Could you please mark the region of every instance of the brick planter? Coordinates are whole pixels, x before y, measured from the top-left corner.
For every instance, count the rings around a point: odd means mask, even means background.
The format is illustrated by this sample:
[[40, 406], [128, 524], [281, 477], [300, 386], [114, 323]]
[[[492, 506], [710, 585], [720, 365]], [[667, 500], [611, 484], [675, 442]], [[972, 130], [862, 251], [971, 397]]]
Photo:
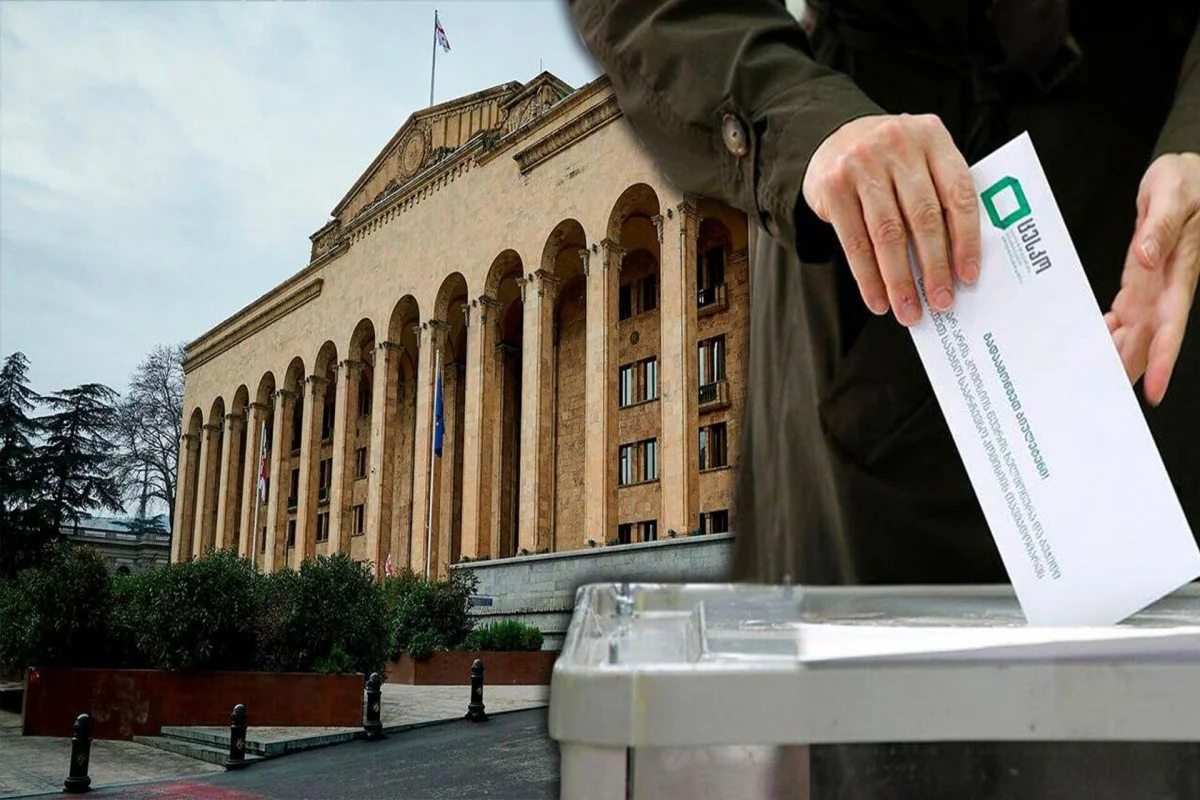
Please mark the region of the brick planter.
[[428, 659], [417, 662], [404, 653], [399, 660], [388, 663], [386, 682], [413, 685], [459, 685], [466, 686], [470, 684], [469, 669], [476, 658], [482, 659], [485, 667], [485, 685], [549, 685], [554, 663], [558, 655], [557, 651], [495, 651], [487, 652], [454, 651], [436, 653]]
[[153, 670], [32, 668], [27, 671], [22, 733], [26, 735], [70, 737], [75, 716], [85, 712], [93, 717], [95, 739], [130, 739], [135, 735], [158, 735], [162, 726], [229, 726], [229, 714], [236, 703], [246, 704], [251, 726], [359, 726], [362, 722], [364, 678], [358, 674], [339, 675], [251, 672], [174, 672]]

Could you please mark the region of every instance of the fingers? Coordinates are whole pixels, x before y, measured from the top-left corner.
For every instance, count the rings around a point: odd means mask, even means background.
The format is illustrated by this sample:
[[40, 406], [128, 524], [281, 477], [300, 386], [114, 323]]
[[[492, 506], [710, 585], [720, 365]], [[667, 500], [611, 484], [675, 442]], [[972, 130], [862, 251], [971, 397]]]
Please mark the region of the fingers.
[[1172, 170], [1168, 161], [1166, 168], [1156, 170], [1157, 163], [1149, 170], [1139, 189], [1138, 206], [1138, 222], [1131, 248], [1141, 265], [1151, 270], [1163, 267], [1166, 260], [1177, 247], [1186, 222], [1197, 210], [1198, 200], [1189, 189], [1188, 184]]
[[844, 190], [833, 193], [828, 204], [827, 213], [842, 246], [863, 299], [869, 310], [876, 315], [886, 314], [890, 307], [889, 296], [878, 267], [873, 244], [863, 221], [864, 213], [855, 192]]
[[1183, 228], [1177, 247], [1169, 256], [1167, 266], [1168, 282], [1160, 303], [1161, 323], [1148, 345], [1143, 388], [1147, 401], [1154, 406], [1159, 405], [1165, 397], [1183, 342], [1200, 274], [1200, 217], [1195, 217]]
[[939, 128], [928, 163], [942, 206], [945, 210], [953, 253], [953, 264], [958, 278], [969, 285], [978, 279], [981, 259], [981, 236], [977, 192], [965, 160], [944, 128]]
[[938, 311], [947, 311], [953, 303], [953, 282], [947, 253], [947, 238], [942, 206], [928, 170], [922, 162], [919, 168], [900, 171], [896, 179], [896, 193], [911, 236], [923, 277], [925, 295], [931, 307]]
[[890, 305], [898, 321], [905, 325], [913, 325], [920, 319], [921, 310], [908, 258], [906, 229], [904, 219], [890, 185], [880, 182], [869, 182], [861, 194], [865, 224], [873, 246], [881, 277], [886, 288]]

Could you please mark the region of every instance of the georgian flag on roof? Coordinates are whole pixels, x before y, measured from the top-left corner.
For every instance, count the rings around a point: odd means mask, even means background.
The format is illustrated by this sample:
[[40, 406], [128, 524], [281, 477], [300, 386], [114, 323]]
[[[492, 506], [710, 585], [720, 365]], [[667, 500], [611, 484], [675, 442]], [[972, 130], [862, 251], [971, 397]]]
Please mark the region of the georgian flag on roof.
[[435, 33], [436, 41], [442, 48], [444, 52], [449, 52], [451, 49], [450, 44], [436, 12], [435, 13]]

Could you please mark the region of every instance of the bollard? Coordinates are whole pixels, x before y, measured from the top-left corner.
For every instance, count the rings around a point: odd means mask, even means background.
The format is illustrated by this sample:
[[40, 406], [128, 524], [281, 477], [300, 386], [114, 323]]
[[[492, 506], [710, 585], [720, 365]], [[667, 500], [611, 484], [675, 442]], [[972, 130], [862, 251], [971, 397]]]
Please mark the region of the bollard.
[[69, 775], [64, 782], [64, 791], [68, 793], [83, 793], [89, 791], [91, 780], [88, 774], [90, 755], [92, 724], [92, 720], [89, 714], [79, 714], [75, 722], [72, 737], [71, 760], [69, 770]]
[[471, 698], [468, 708], [466, 719], [476, 722], [487, 721], [483, 699], [484, 667], [482, 659], [476, 659], [470, 668]]
[[247, 712], [245, 706], [240, 703], [235, 705], [230, 716], [230, 742], [228, 760], [231, 764], [239, 764], [245, 761], [247, 725]]
[[381, 675], [377, 672], [372, 672], [367, 681], [365, 693], [364, 728], [366, 739], [374, 741], [384, 738], [381, 720]]

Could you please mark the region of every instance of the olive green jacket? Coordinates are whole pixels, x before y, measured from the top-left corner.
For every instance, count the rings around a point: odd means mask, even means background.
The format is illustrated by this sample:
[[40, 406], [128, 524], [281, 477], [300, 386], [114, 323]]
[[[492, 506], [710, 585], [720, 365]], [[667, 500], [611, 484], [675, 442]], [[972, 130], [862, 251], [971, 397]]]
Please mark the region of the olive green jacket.
[[[966, 0], [858, 0], [821, 4], [816, 32], [811, 40], [778, 0], [569, 0], [580, 37], [610, 79], [627, 120], [670, 181], [685, 191], [715, 198], [745, 212], [763, 231], [753, 257], [749, 391], [739, 472], [735, 577], [774, 581], [874, 583], [1005, 581], [1003, 567], [910, 337], [892, 318], [866, 314], [831, 230], [806, 207], [800, 190], [809, 159], [826, 136], [849, 120], [872, 113], [929, 112], [939, 114], [970, 163], [1026, 130], [1033, 140], [1102, 308], [1115, 294], [1134, 222], [1137, 182], [1156, 153], [1200, 150], [1200, 43], [1195, 2], [1142, 4], [1140, 16], [1105, 14], [1101, 4], [1075, 4], [1070, 27], [1084, 54], [1077, 68], [1058, 87], [1043, 93], [1022, 77], [997, 77], [983, 4]], [[1200, 313], [1195, 312], [1167, 400], [1146, 414], [1194, 530], [1200, 530]]]

